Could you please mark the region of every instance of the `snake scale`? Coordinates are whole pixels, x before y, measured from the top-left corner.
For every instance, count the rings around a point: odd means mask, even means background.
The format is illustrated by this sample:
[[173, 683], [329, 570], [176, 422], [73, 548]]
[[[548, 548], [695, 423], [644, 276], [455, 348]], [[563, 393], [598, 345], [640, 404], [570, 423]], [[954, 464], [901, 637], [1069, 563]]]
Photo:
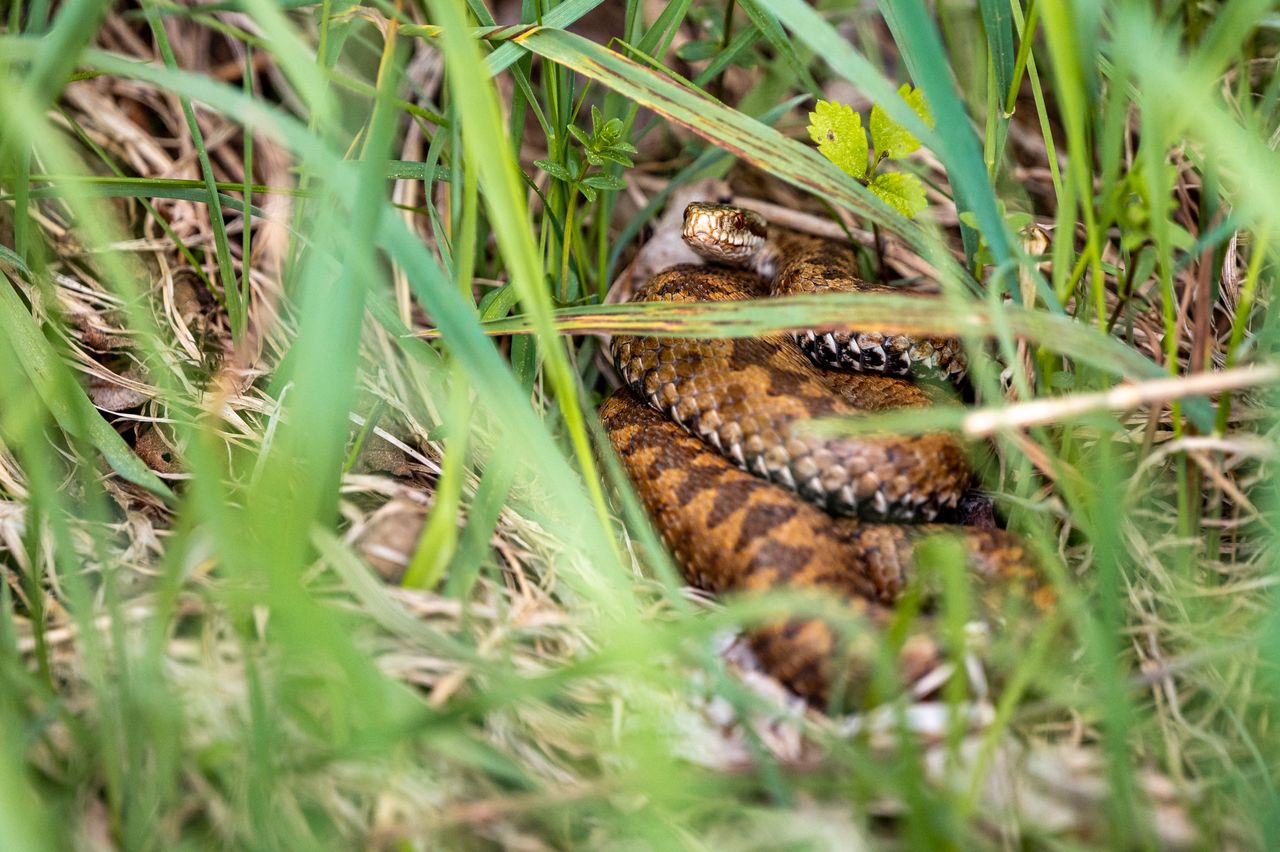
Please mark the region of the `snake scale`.
[[[889, 622], [891, 605], [907, 585], [915, 544], [927, 536], [946, 531], [962, 541], [971, 568], [994, 586], [1035, 577], [1034, 562], [1018, 537], [1001, 530], [934, 523], [951, 514], [973, 479], [960, 443], [951, 435], [828, 437], [803, 427], [816, 418], [931, 405], [930, 396], [902, 376], [922, 372], [949, 379], [963, 375], [966, 361], [957, 341], [945, 338], [886, 337], [871, 333], [841, 332], [715, 340], [618, 335], [612, 341], [613, 359], [625, 383], [600, 409], [603, 424], [650, 516], [690, 584], [713, 593], [754, 592], [783, 588], [828, 590], [874, 624]], [[859, 281], [851, 251], [835, 243], [783, 232], [766, 239], [766, 224], [756, 214], [724, 205], [691, 204], [685, 215], [684, 239], [718, 265], [678, 265], [659, 272], [637, 291], [633, 301], [694, 302], [729, 301], [825, 290], [867, 291], [883, 287]], [[835, 660], [839, 639], [830, 625], [819, 619], [797, 618], [753, 630], [749, 639], [764, 668], [813, 704], [828, 703], [832, 686], [864, 675]], [[925, 639], [900, 656], [901, 676], [909, 681], [929, 666], [937, 651]]]

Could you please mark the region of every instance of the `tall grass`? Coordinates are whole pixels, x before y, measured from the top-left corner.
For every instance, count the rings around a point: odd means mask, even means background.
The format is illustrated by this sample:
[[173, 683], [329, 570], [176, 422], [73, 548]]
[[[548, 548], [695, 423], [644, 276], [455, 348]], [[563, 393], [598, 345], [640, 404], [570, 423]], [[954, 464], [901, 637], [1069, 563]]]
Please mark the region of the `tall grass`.
[[[9, 5], [0, 46], [0, 560], [0, 832], [21, 848], [570, 846], [833, 846], [889, 837], [912, 846], [1205, 843], [1279, 844], [1275, 578], [1273, 348], [1280, 37], [1268, 2], [1186, 3], [884, 3], [881, 13], [780, 0], [644, 4], [511, 2], [529, 26], [502, 28], [479, 0], [342, 6], [332, 3], [32, 2]], [[611, 381], [592, 330], [735, 336], [836, 321], [953, 332], [999, 359], [978, 359], [973, 390], [996, 434], [987, 482], [1010, 522], [1043, 554], [1059, 607], [1039, 622], [1011, 607], [1001, 628], [961, 656], [938, 704], [895, 699], [844, 721], [809, 713], [724, 662], [723, 636], [785, 607], [827, 615], [855, 635], [864, 628], [830, 601], [796, 595], [707, 606], [688, 597], [600, 436], [593, 409]], [[601, 305], [633, 239], [679, 183], [725, 169], [731, 156], [925, 258], [939, 271], [945, 311], [887, 295], [668, 310]], [[912, 165], [936, 188], [932, 214], [906, 221], [802, 141], [806, 96], [850, 83], [915, 132], [930, 152]], [[640, 169], [606, 162], [594, 194], [538, 170], [534, 159], [570, 167], [594, 105], [643, 150]], [[957, 646], [981, 591], [943, 569], [940, 627]], [[1116, 413], [1098, 390], [1172, 377], [1169, 400]], [[878, 695], [895, 695], [892, 660], [915, 615], [909, 606], [879, 647]], [[735, 75], [751, 75], [777, 103], [721, 102]], [[908, 78], [925, 91], [938, 124], [927, 128], [896, 93]], [[157, 476], [145, 442], [157, 434], [183, 473]], [[1053, 232], [1045, 256], [1023, 230], [1026, 214]], [[1063, 397], [1025, 425], [1009, 405]], [[370, 568], [392, 551], [403, 569], [388, 584]], [[948, 411], [900, 428], [973, 424]], [[1195, 375], [1255, 363], [1215, 384]], [[118, 411], [101, 385], [136, 393]], [[1013, 783], [1020, 807], [992, 791]]]

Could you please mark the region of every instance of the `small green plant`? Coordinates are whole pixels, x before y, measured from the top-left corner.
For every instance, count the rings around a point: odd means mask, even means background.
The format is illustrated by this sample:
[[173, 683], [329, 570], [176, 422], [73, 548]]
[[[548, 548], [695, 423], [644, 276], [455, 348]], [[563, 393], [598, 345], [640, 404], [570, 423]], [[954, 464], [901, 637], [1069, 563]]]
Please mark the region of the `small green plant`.
[[592, 129], [590, 135], [575, 125], [568, 125], [568, 131], [579, 144], [581, 152], [571, 146], [565, 153], [566, 164], [544, 160], [535, 161], [536, 166], [553, 177], [566, 183], [586, 197], [589, 202], [594, 202], [598, 190], [620, 190], [626, 186], [622, 178], [603, 171], [591, 172], [593, 167], [601, 170], [609, 161], [630, 169], [634, 164], [629, 156], [638, 150], [623, 138], [623, 121], [617, 117], [604, 121], [599, 109], [593, 105], [591, 109]]
[[[904, 157], [921, 147], [919, 140], [904, 127], [893, 119], [878, 105], [873, 105], [870, 115], [870, 140], [862, 124], [861, 116], [848, 105], [820, 100], [809, 116], [808, 132], [821, 153], [853, 178], [866, 186], [887, 204], [907, 217], [914, 217], [927, 206], [922, 183], [915, 175], [902, 172], [876, 172], [882, 161]], [[931, 128], [934, 122], [921, 92], [905, 83], [898, 92]]]

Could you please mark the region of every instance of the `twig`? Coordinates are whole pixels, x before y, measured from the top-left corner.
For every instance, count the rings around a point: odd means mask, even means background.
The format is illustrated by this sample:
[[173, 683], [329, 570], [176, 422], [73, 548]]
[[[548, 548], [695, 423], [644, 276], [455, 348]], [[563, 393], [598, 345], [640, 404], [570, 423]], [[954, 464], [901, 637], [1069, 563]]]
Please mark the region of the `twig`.
[[1240, 388], [1280, 382], [1280, 365], [1269, 364], [1121, 385], [1099, 393], [1080, 394], [1050, 399], [1036, 400], [1012, 406], [975, 410], [961, 420], [961, 431], [968, 437], [985, 437], [1002, 430], [1051, 423], [1093, 412], [1109, 410], [1130, 410], [1147, 403], [1204, 395]]

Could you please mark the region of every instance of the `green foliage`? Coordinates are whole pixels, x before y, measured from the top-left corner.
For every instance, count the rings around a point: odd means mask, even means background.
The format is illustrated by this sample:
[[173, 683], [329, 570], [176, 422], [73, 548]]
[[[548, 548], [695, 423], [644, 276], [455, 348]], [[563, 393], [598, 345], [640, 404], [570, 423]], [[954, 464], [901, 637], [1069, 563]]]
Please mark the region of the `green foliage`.
[[[878, 104], [873, 105], [870, 115], [870, 143], [859, 114], [848, 105], [819, 100], [809, 118], [808, 130], [819, 151], [851, 177], [865, 185], [883, 201], [906, 217], [912, 218], [927, 206], [923, 185], [915, 175], [901, 172], [877, 172], [883, 160], [902, 158], [918, 149], [921, 143], [908, 129], [894, 119]], [[933, 127], [933, 121], [921, 91], [903, 83], [898, 93], [929, 127]]]
[[[901, 158], [920, 148], [920, 141], [904, 127], [889, 116], [880, 104], [874, 104], [870, 114], [870, 130], [878, 158]], [[908, 104], [921, 118], [927, 126], [934, 127], [934, 121], [925, 102], [923, 92], [903, 83], [898, 92]]]
[[631, 156], [638, 150], [624, 138], [622, 119], [615, 117], [605, 121], [599, 109], [593, 104], [591, 108], [592, 129], [589, 134], [575, 125], [569, 125], [567, 131], [579, 145], [568, 149], [566, 165], [545, 159], [534, 161], [537, 167], [580, 192], [591, 202], [596, 201], [597, 191], [616, 191], [625, 188], [625, 180], [603, 170], [610, 162], [628, 168], [634, 166]]
[[869, 186], [872, 191], [890, 206], [908, 218], [914, 217], [927, 206], [923, 185], [917, 176], [900, 172], [886, 172], [877, 174], [872, 178]]
[[865, 183], [869, 167], [869, 146], [866, 134], [861, 122], [861, 116], [847, 105], [819, 100], [809, 116], [810, 122], [808, 129], [811, 138], [818, 146], [820, 152], [852, 177]]

